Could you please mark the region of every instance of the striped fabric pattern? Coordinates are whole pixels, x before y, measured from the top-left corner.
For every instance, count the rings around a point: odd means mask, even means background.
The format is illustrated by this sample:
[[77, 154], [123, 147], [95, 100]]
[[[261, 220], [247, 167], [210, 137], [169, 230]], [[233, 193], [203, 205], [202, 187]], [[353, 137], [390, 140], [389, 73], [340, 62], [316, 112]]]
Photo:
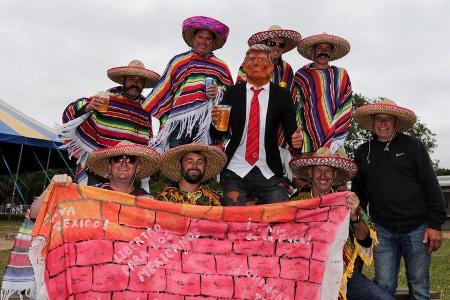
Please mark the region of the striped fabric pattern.
[[256, 89], [252, 87], [253, 95], [251, 101], [247, 132], [246, 147], [245, 157], [247, 161], [250, 165], [254, 165], [258, 159], [259, 155], [259, 145], [260, 123], [260, 118], [259, 101], [258, 94], [264, 89]]
[[[292, 67], [284, 60], [280, 60], [275, 66], [271, 78], [271, 82], [278, 84], [281, 82], [285, 82], [287, 84], [286, 88], [288, 88], [293, 94], [294, 90], [294, 75]], [[280, 125], [278, 132], [278, 142], [279, 146], [285, 147], [286, 143], [283, 131]], [[237, 79], [237, 83], [242, 82], [246, 82], [246, 74], [243, 68], [242, 64], [239, 69]], [[296, 117], [298, 123], [300, 119], [299, 115], [298, 103], [294, 97], [294, 107], [296, 111]]]
[[352, 89], [350, 79], [347, 71], [343, 68], [332, 66], [324, 70], [313, 69], [311, 63], [298, 70], [295, 75], [295, 96], [298, 100], [300, 104], [300, 113], [304, 139], [302, 151], [307, 153], [316, 151], [320, 147], [325, 146], [329, 147], [334, 139], [345, 139], [348, 134], [351, 119], [352, 105], [351, 97], [352, 93]]
[[[119, 87], [108, 90], [115, 95], [110, 97], [109, 108], [106, 113], [101, 113], [95, 112], [75, 130], [78, 138], [92, 149], [102, 148], [114, 146], [121, 141], [126, 140], [138, 144], [147, 145], [149, 137], [152, 137], [151, 122], [146, 112], [143, 110], [139, 101], [133, 102], [126, 99], [121, 95], [122, 87]], [[82, 115], [84, 106], [88, 103], [89, 98], [81, 98], [70, 104], [65, 110], [63, 114], [63, 123], [66, 123]], [[77, 153], [70, 153], [77, 158]]]
[[1, 100], [0, 101], [0, 142], [4, 142], [22, 144], [43, 147], [56, 148], [60, 145], [58, 136], [55, 130], [35, 120], [21, 112], [12, 106]]
[[[32, 236], [31, 235], [34, 223], [29, 217], [29, 209], [26, 214], [26, 217], [17, 234], [13, 248], [10, 252], [6, 269], [3, 278], [0, 295], [1, 299], [7, 299], [17, 292], [17, 297], [23, 290], [29, 298], [30, 295], [34, 300], [36, 287], [33, 269], [29, 258], [28, 253], [31, 243]], [[23, 299], [21, 295], [19, 299]]]
[[226, 64], [211, 53], [203, 57], [196, 54], [192, 50], [187, 52], [180, 54], [171, 59], [161, 79], [146, 98], [142, 106], [146, 112], [159, 119], [163, 125], [171, 113], [179, 115], [195, 106], [208, 100], [205, 93], [205, 78], [210, 77], [214, 79], [215, 84], [224, 91], [225, 87], [233, 84], [231, 74]]

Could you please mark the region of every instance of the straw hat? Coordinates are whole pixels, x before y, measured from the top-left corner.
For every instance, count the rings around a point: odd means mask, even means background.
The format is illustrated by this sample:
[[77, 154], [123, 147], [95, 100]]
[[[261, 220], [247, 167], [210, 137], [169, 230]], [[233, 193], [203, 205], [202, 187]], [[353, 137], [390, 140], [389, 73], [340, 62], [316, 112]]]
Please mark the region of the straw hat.
[[416, 116], [414, 112], [406, 108], [398, 106], [395, 102], [384, 97], [381, 101], [364, 105], [358, 108], [355, 113], [354, 116], [355, 121], [363, 128], [373, 132], [374, 129], [373, 124], [374, 115], [379, 114], [385, 114], [394, 116], [397, 120], [397, 125], [396, 132], [403, 132], [413, 127], [413, 126], [416, 121]]
[[338, 185], [346, 182], [356, 174], [357, 168], [356, 164], [348, 158], [343, 147], [341, 145], [334, 154], [329, 148], [324, 146], [320, 148], [311, 156], [305, 156], [291, 160], [289, 164], [294, 174], [298, 177], [310, 180], [310, 175], [308, 170], [313, 166], [328, 166], [337, 169], [337, 175], [334, 181], [334, 183]]
[[205, 174], [202, 180], [203, 181], [209, 180], [221, 172], [225, 165], [227, 160], [225, 153], [217, 147], [203, 144], [192, 143], [175, 147], [167, 151], [162, 158], [162, 164], [161, 171], [166, 177], [175, 182], [179, 182], [181, 179], [181, 158], [186, 154], [190, 152], [199, 152], [206, 157], [206, 165]]
[[123, 141], [115, 146], [106, 148], [100, 148], [93, 151], [89, 156], [87, 160], [87, 167], [96, 174], [104, 178], [108, 178], [109, 168], [109, 159], [115, 156], [129, 155], [139, 157], [140, 165], [140, 170], [138, 174], [136, 174], [136, 179], [142, 179], [151, 176], [159, 170], [160, 160], [159, 154], [155, 151], [147, 146], [135, 144], [128, 141]]
[[283, 29], [277, 25], [271, 25], [268, 30], [256, 33], [251, 36], [248, 40], [248, 45], [251, 46], [255, 44], [263, 43], [265, 41], [269, 39], [278, 38], [284, 38], [286, 45], [282, 53], [288, 52], [296, 47], [302, 38], [300, 33], [296, 31], [292, 30]]
[[159, 80], [161, 76], [155, 72], [145, 68], [143, 63], [139, 60], [133, 60], [126, 66], [116, 67], [112, 68], [107, 71], [107, 76], [113, 81], [120, 84], [123, 84], [123, 80], [124, 76], [132, 76], [136, 75], [145, 78], [145, 83], [144, 88], [150, 88], [154, 87]]
[[343, 57], [350, 52], [350, 45], [348, 41], [343, 38], [325, 33], [321, 34], [315, 35], [307, 37], [301, 40], [297, 48], [298, 52], [304, 57], [309, 60], [313, 60], [313, 49], [315, 45], [322, 43], [328, 43], [333, 45], [333, 49], [331, 54], [330, 61], [336, 60]]
[[182, 33], [183, 38], [188, 45], [192, 48], [192, 42], [194, 34], [196, 30], [203, 29], [207, 30], [213, 33], [215, 37], [212, 51], [222, 48], [226, 41], [228, 36], [229, 30], [228, 26], [224, 24], [219, 21], [209, 17], [203, 16], [195, 16], [187, 19], [183, 22]]

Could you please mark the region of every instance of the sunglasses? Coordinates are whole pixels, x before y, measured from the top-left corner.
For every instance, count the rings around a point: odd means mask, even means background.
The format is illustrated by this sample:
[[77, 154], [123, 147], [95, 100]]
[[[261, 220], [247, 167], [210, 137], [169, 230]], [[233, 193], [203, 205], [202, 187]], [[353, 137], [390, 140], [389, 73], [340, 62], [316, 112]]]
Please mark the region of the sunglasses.
[[287, 43], [282, 42], [278, 42], [270, 41], [266, 43], [267, 46], [272, 47], [278, 46], [281, 49], [285, 48], [286, 44]]
[[135, 164], [137, 160], [137, 157], [135, 156], [123, 155], [119, 155], [121, 156], [115, 156], [111, 158], [111, 161], [114, 163], [123, 163], [124, 161], [129, 164]]

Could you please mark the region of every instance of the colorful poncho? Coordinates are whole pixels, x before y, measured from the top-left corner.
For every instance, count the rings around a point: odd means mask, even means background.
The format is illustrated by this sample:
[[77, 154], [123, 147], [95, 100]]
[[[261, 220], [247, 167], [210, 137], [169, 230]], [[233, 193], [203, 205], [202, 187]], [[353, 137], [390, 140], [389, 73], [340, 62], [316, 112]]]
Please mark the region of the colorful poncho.
[[[65, 110], [63, 114], [62, 120], [64, 124], [60, 129], [60, 133], [65, 143], [64, 147], [68, 149], [70, 155], [78, 159], [78, 174], [82, 173], [88, 155], [95, 149], [113, 146], [124, 140], [138, 144], [147, 145], [149, 139], [152, 135], [151, 121], [147, 113], [142, 109], [141, 104], [143, 97], [138, 101], [134, 102], [126, 99], [122, 96], [122, 86], [107, 90], [115, 95], [110, 97], [109, 108], [107, 112], [103, 113], [94, 112], [84, 113], [84, 108], [89, 102], [90, 98], [81, 98], [71, 103]], [[77, 175], [78, 180], [83, 178]]]
[[313, 152], [322, 146], [326, 146], [335, 149], [340, 145], [342, 145], [348, 133], [351, 119], [352, 105], [351, 97], [352, 89], [350, 79], [346, 70], [335, 66], [331, 66], [324, 70], [314, 69], [310, 63], [298, 70], [295, 75], [295, 96], [298, 100], [300, 104], [300, 109], [301, 123], [303, 130], [303, 145], [302, 152]]
[[[352, 232], [352, 228], [350, 227], [349, 236], [344, 245], [343, 252], [344, 272], [339, 293], [339, 299], [347, 299], [346, 294], [348, 279], [352, 277], [353, 272], [357, 262], [360, 258], [364, 264], [369, 265], [373, 264], [373, 247], [377, 245], [378, 241], [375, 226], [363, 209], [360, 209], [360, 218], [369, 227], [369, 235], [372, 240], [372, 243], [370, 247], [365, 247], [358, 243]], [[300, 192], [298, 196], [291, 200], [293, 201], [303, 199], [312, 199], [313, 197], [312, 192], [306, 188], [306, 190]]]
[[219, 206], [221, 205], [220, 200], [220, 195], [219, 195], [211, 189], [206, 186], [202, 185], [197, 192], [186, 192], [182, 190], [178, 187], [166, 187], [157, 197], [158, 200], [171, 202], [178, 203], [196, 205]]
[[8, 262], [4, 274], [1, 288], [0, 299], [9, 299], [12, 295], [17, 294], [18, 298], [22, 299], [24, 295], [33, 299], [35, 298], [36, 286], [34, 275], [31, 263], [29, 259], [28, 254], [31, 242], [31, 234], [34, 223], [29, 217], [30, 211], [28, 210], [26, 214], [25, 219], [17, 234], [14, 244], [14, 246], [9, 255]]
[[232, 78], [229, 70], [226, 64], [211, 53], [204, 56], [196, 55], [192, 50], [173, 57], [170, 61], [160, 80], [147, 97], [142, 105], [145, 111], [161, 121], [161, 127], [160, 131], [151, 144], [155, 148], [162, 152], [167, 149], [167, 139], [176, 128], [180, 128], [179, 134], [187, 133], [191, 133], [194, 127], [199, 127], [198, 134], [192, 138], [195, 142], [206, 143], [210, 142], [208, 132], [211, 122], [211, 111], [213, 103], [207, 97], [205, 93], [205, 78], [210, 77], [219, 88], [218, 97], [214, 100], [218, 101], [226, 87], [233, 84]]
[[[271, 82], [278, 84], [281, 82], [285, 83], [286, 85], [283, 84], [279, 85], [288, 88], [293, 94], [294, 88], [294, 74], [292, 68], [285, 60], [279, 59], [277, 64], [274, 66], [274, 70], [271, 77]], [[246, 74], [243, 68], [242, 64], [239, 69], [237, 79], [237, 83], [246, 81]], [[283, 132], [280, 125], [278, 132], [278, 144], [283, 147], [285, 147], [286, 143]], [[299, 115], [300, 111], [299, 109], [298, 101], [294, 100], [294, 106], [296, 113], [296, 117], [298, 123], [300, 119]]]

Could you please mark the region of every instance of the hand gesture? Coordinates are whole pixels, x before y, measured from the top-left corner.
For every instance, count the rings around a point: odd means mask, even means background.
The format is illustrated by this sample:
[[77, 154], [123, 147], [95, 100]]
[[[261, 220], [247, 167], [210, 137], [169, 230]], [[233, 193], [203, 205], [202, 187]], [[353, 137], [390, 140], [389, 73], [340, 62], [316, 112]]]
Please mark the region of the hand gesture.
[[94, 96], [92, 98], [91, 96], [89, 103], [85, 106], [84, 111], [87, 112], [94, 111], [98, 111], [98, 110], [103, 104], [104, 99]]
[[423, 244], [427, 244], [429, 253], [436, 251], [441, 247], [442, 243], [442, 232], [438, 230], [430, 228], [426, 228], [424, 233], [423, 240]]
[[292, 143], [292, 147], [295, 149], [299, 149], [302, 147], [303, 141], [303, 135], [299, 126], [293, 134], [291, 138]]
[[347, 204], [350, 209], [350, 216], [351, 220], [356, 221], [359, 213], [359, 206], [360, 202], [358, 197], [357, 196], [354, 192], [350, 192], [347, 197]]
[[215, 99], [217, 95], [218, 91], [218, 87], [216, 85], [212, 84], [207, 88], [206, 92], [206, 96], [207, 94], [208, 99]]
[[72, 182], [72, 178], [66, 174], [56, 174], [58, 175], [54, 175], [51, 181], [51, 183], [53, 183], [60, 186], [67, 186], [71, 184]]

